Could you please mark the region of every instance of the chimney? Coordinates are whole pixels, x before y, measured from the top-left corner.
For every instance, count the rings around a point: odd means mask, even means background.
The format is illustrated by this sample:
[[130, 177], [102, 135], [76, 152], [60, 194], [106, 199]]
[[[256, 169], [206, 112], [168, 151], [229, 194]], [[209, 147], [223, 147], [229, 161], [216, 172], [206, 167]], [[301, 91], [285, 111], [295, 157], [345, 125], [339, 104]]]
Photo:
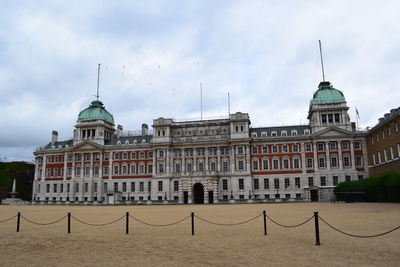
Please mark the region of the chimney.
[[123, 135], [123, 126], [122, 125], [118, 125], [117, 128], [117, 137], [119, 137]]
[[141, 132], [142, 136], [149, 134], [148, 133], [148, 125], [144, 123], [142, 125], [142, 131]]
[[53, 130], [52, 133], [51, 140], [51, 144], [55, 145], [54, 144], [58, 141], [58, 132]]

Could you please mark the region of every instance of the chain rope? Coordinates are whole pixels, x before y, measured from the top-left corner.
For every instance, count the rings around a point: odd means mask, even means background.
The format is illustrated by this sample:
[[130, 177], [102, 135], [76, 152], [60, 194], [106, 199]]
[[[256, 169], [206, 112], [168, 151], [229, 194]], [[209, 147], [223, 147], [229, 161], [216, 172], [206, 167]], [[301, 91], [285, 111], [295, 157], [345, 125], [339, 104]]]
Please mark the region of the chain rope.
[[192, 216], [190, 215], [182, 219], [172, 223], [166, 224], [154, 224], [148, 223], [136, 218], [131, 215], [128, 216], [130, 217], [134, 220], [139, 222], [145, 225], [157, 227], [165, 227], [175, 225], [180, 223], [186, 220]]
[[260, 214], [248, 220], [242, 222], [236, 223], [218, 223], [207, 220], [196, 215], [193, 215], [197, 218], [201, 220], [210, 224], [212, 224], [220, 226], [232, 226], [244, 224], [254, 220], [259, 217], [263, 215], [263, 213]]
[[61, 221], [67, 217], [67, 215], [55, 221], [47, 223], [40, 223], [32, 221], [22, 215], [21, 214], [21, 218], [22, 218], [28, 222], [36, 225], [46, 226], [47, 225], [51, 225], [57, 223]]
[[81, 223], [89, 226], [95, 226], [95, 227], [99, 226], [103, 226], [110, 225], [119, 221], [123, 219], [124, 217], [125, 219], [125, 215], [124, 215], [121, 217], [113, 221], [107, 223], [99, 224], [94, 224], [85, 222], [71, 215], [72, 218]]
[[18, 216], [16, 215], [12, 217], [4, 220], [1, 220], [0, 223], [6, 222], [11, 220], [15, 218], [16, 217]]
[[303, 222], [295, 225], [285, 225], [277, 222], [267, 215], [265, 216], [275, 224], [282, 227], [289, 228], [293, 228], [301, 226], [305, 224], [314, 218], [314, 216], [311, 216], [310, 218]]
[[345, 235], [358, 238], [370, 238], [382, 236], [390, 233], [396, 230], [400, 229], [400, 226], [398, 226], [388, 231], [381, 233], [373, 235], [357, 235], [348, 233], [341, 230], [333, 226], [324, 220], [322, 217], [318, 216], [321, 221], [322, 221], [327, 225], [333, 229]]

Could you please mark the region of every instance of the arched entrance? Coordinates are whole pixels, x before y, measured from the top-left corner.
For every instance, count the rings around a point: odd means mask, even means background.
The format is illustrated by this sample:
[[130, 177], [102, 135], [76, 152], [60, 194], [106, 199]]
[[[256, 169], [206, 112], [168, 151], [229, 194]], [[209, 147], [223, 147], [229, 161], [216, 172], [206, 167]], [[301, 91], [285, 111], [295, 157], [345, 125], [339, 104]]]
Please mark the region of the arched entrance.
[[195, 183], [193, 187], [193, 203], [196, 204], [203, 204], [204, 202], [204, 186], [200, 183]]

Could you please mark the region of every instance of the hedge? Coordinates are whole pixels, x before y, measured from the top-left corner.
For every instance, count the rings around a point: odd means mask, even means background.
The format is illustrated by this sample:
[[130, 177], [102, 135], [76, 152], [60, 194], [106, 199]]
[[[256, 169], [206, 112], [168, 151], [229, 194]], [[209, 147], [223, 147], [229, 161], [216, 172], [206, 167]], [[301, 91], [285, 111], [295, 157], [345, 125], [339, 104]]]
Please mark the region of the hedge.
[[365, 192], [367, 201], [378, 202], [400, 202], [400, 172], [388, 172], [381, 175], [376, 176], [372, 176], [363, 180], [343, 182], [337, 185], [334, 192]]

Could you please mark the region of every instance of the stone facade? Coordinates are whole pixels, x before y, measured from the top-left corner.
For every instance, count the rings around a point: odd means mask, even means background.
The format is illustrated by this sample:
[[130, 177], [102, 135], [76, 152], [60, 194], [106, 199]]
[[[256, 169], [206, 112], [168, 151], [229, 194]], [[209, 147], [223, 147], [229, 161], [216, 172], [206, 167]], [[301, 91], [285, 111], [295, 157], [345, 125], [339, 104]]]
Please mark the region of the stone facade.
[[[90, 106], [78, 119], [73, 140], [58, 141], [57, 132], [53, 132], [52, 142], [34, 152], [36, 163], [33, 194], [33, 201], [38, 202], [65, 203], [98, 203], [107, 204], [130, 203], [205, 203], [253, 201], [330, 201], [333, 189], [341, 181], [361, 179], [368, 176], [366, 145], [364, 134], [353, 129], [347, 112], [348, 108], [343, 96], [340, 101], [325, 102], [317, 101], [311, 103], [308, 116], [310, 123], [306, 125], [252, 128], [249, 114], [238, 112], [225, 118], [210, 120], [178, 121], [168, 118], [154, 119], [151, 132], [144, 123], [140, 132], [124, 132], [121, 126], [114, 127], [112, 115], [108, 114], [108, 121], [101, 117], [85, 119], [86, 114], [95, 114], [89, 109], [101, 107], [105, 112], [102, 103]], [[337, 90], [329, 87], [319, 88], [319, 98], [327, 90]]]

